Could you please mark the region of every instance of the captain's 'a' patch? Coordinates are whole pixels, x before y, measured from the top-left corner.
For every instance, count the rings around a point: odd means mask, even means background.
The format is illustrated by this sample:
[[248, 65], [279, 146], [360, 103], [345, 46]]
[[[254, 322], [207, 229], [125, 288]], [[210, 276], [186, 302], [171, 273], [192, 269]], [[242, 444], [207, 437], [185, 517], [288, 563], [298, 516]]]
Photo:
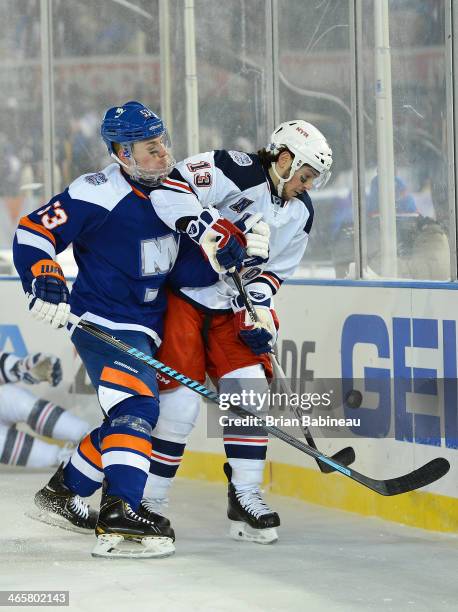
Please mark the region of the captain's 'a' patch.
[[253, 162], [249, 155], [243, 152], [231, 150], [228, 153], [232, 159], [237, 165], [242, 166], [249, 166], [253, 164]]

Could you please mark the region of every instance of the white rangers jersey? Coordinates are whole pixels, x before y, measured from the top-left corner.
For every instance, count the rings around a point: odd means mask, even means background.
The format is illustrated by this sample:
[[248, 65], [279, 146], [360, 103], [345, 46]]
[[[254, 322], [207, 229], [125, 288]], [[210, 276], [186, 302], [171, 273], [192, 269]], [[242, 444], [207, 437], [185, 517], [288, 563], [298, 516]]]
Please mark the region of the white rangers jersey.
[[[246, 269], [242, 275], [246, 284], [252, 289], [253, 282], [268, 297], [274, 295], [283, 281], [291, 276], [301, 260], [307, 245], [309, 233], [313, 222], [313, 206], [308, 192], [286, 202], [279, 198], [268, 174], [263, 167], [257, 155], [236, 151], [217, 150], [196, 155], [178, 163], [174, 171], [164, 183], [165, 190], [158, 189], [151, 193], [151, 199], [156, 212], [165, 224], [175, 230], [179, 219], [198, 216], [203, 207], [214, 206], [223, 217], [235, 222], [247, 212], [252, 214], [260, 212], [271, 231], [269, 260], [261, 267]], [[190, 300], [208, 310], [230, 310], [230, 300], [236, 293], [231, 284], [222, 277], [216, 284], [205, 288], [182, 287], [180, 292]]]

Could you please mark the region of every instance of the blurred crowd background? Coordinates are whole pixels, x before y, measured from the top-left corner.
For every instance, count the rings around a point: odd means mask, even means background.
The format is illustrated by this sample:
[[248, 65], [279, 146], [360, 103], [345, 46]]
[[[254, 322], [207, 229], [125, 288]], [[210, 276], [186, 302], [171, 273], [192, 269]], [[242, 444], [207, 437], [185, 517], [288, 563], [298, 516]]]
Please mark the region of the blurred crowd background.
[[[199, 150], [222, 148], [254, 151], [265, 145], [276, 122], [299, 118], [314, 122], [327, 137], [334, 151], [333, 177], [324, 190], [312, 194], [316, 215], [310, 243], [298, 276], [318, 278], [355, 278], [358, 259], [361, 278], [380, 278], [381, 267], [374, 62], [374, 1], [364, 0], [194, 0], [194, 13], [198, 92]], [[50, 58], [43, 57], [43, 0], [1, 0], [0, 5], [0, 82], [3, 102], [0, 116], [1, 170], [0, 190], [2, 274], [12, 272], [8, 254], [18, 218], [46, 201], [46, 164], [52, 165], [52, 193], [58, 192], [81, 173], [93, 171], [109, 163], [98, 131], [105, 108], [136, 98], [161, 113], [161, 37], [167, 35], [171, 61], [169, 126], [177, 160], [186, 156], [185, 0], [45, 0], [50, 10]], [[403, 279], [456, 280], [454, 169], [449, 164], [450, 141], [454, 136], [451, 96], [450, 47], [448, 32], [452, 12], [450, 0], [389, 0], [395, 176], [397, 277]], [[51, 119], [54, 127], [53, 160], [44, 152], [44, 129]], [[358, 202], [352, 197], [354, 169], [363, 177]], [[355, 129], [360, 135], [359, 168], [354, 168]], [[45, 108], [44, 88], [52, 92], [52, 107]], [[168, 15], [167, 32], [161, 26], [164, 9]], [[46, 78], [45, 62], [51, 70], [52, 84]], [[354, 103], [356, 75], [358, 83], [358, 105]], [[355, 210], [361, 219], [355, 232]]]

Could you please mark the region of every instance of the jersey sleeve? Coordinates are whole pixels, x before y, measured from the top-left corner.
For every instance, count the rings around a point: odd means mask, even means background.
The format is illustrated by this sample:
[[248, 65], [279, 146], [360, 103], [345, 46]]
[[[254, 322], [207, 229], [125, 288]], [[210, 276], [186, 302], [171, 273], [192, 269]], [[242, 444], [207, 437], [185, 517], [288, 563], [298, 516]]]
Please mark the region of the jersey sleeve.
[[172, 229], [180, 231], [189, 221], [197, 218], [202, 212], [203, 208], [213, 207], [212, 202], [216, 201], [214, 194], [216, 184], [215, 169], [213, 158], [213, 152], [207, 152], [187, 159], [178, 163], [170, 175], [159, 188], [151, 191], [150, 198], [156, 213], [165, 224]]
[[218, 208], [224, 203], [225, 199], [234, 194], [240, 192], [240, 188], [231, 180], [231, 173], [228, 162], [229, 156], [227, 151], [220, 150], [216, 150], [193, 156], [186, 159], [179, 164], [179, 170], [181, 174], [194, 190], [199, 200], [204, 207], [212, 206]]
[[271, 283], [274, 287], [277, 283], [278, 285], [273, 293], [277, 291], [282, 283], [293, 275], [305, 252], [308, 242], [308, 234], [302, 230], [299, 230], [296, 234], [293, 239], [288, 245], [273, 261], [268, 263], [268, 269], [267, 274], [271, 274], [273, 279], [276, 278], [276, 282]]
[[179, 229], [181, 219], [196, 218], [202, 212], [202, 208], [213, 208], [218, 210], [224, 206], [227, 199], [265, 181], [265, 177], [258, 164], [254, 164], [252, 156], [246, 153], [235, 151], [215, 150], [190, 157], [178, 163], [172, 173], [162, 184], [162, 189], [153, 191], [150, 197], [157, 214], [171, 229]]
[[247, 190], [265, 181], [265, 176], [259, 164], [255, 164], [253, 155], [238, 151], [215, 150], [188, 158], [179, 164], [179, 169], [181, 173], [193, 188], [203, 206], [212, 206], [218, 209], [224, 205], [226, 200]]
[[154, 209], [159, 218], [170, 228], [175, 231], [180, 231], [180, 220], [197, 218], [203, 209], [202, 205], [199, 201], [194, 191], [178, 172], [175, 169], [171, 176], [166, 179], [159, 188], [154, 189], [150, 194], [150, 199]]
[[23, 282], [24, 287], [30, 283], [30, 270], [39, 261], [51, 262], [56, 260], [56, 256], [79, 236], [88, 230], [92, 231], [102, 224], [109, 211], [104, 208], [82, 200], [71, 198], [68, 189], [53, 198], [48, 203], [37, 210], [21, 218], [16, 231], [13, 244], [13, 254], [15, 267]]
[[301, 199], [305, 206], [304, 213], [298, 224], [298, 229], [291, 241], [289, 241], [276, 257], [268, 261], [264, 270], [256, 277], [245, 284], [250, 290], [262, 293], [267, 297], [273, 297], [280, 288], [283, 282], [292, 276], [300, 263], [305, 253], [314, 219], [314, 210], [310, 197], [305, 193]]

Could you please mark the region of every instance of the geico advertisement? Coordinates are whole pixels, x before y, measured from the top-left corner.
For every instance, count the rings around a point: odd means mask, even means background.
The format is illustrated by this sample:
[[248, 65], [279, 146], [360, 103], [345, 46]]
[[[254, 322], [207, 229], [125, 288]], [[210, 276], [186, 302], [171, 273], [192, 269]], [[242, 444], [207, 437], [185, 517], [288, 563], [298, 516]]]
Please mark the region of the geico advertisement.
[[[347, 433], [362, 438], [392, 438], [399, 441], [454, 449], [458, 447], [457, 337], [455, 311], [456, 291], [406, 289], [284, 285], [277, 299], [277, 308], [280, 319], [280, 335], [277, 352], [295, 394], [302, 394], [310, 390], [317, 381], [321, 381], [321, 392], [325, 394], [328, 381], [332, 392], [339, 381], [342, 415], [350, 420], [358, 416], [358, 427], [348, 427]], [[50, 352], [59, 356], [63, 361], [65, 389], [79, 395], [90, 395], [92, 390], [83, 367], [65, 331], [53, 329], [30, 318], [20, 283], [16, 280], [0, 281], [1, 294], [0, 313], [0, 350], [10, 351], [22, 356], [30, 352]], [[353, 389], [359, 390], [363, 398], [359, 406], [347, 405], [344, 400]]]
[[[276, 301], [281, 325], [278, 355], [293, 387], [304, 389], [312, 387], [319, 380], [323, 383], [339, 378], [341, 387], [342, 409], [344, 417], [361, 419], [358, 427], [349, 427], [354, 436], [373, 438], [391, 438], [403, 442], [456, 449], [458, 445], [458, 421], [457, 358], [456, 291], [397, 288], [310, 286], [285, 286]], [[345, 399], [355, 388], [361, 392], [361, 401], [358, 406], [346, 404]]]

